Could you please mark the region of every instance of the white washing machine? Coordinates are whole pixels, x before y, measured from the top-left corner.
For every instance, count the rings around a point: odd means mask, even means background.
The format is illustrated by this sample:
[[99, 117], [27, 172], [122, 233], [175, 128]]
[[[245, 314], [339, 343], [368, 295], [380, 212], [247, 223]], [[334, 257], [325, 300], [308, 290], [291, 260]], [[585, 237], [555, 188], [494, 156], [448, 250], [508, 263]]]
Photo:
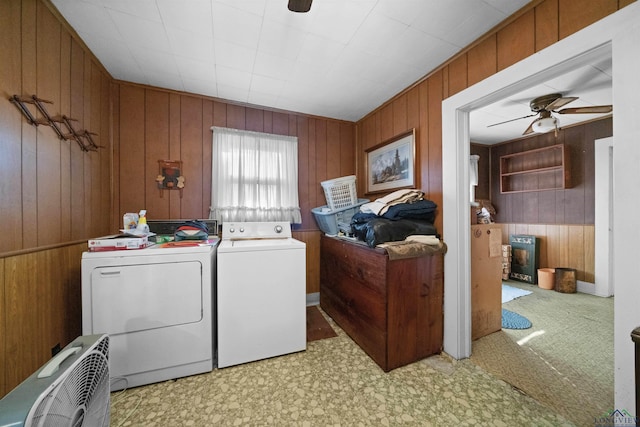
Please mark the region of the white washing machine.
[[290, 353], [306, 350], [306, 243], [293, 239], [289, 222], [239, 222], [222, 224], [222, 239], [218, 247], [217, 304], [218, 351], [217, 366], [221, 368]]
[[217, 241], [209, 245], [199, 246], [163, 248], [161, 244], [144, 249], [101, 252], [84, 252], [82, 258], [82, 317], [83, 335], [105, 333], [110, 335], [110, 370], [112, 391], [211, 371], [215, 365], [214, 284]]

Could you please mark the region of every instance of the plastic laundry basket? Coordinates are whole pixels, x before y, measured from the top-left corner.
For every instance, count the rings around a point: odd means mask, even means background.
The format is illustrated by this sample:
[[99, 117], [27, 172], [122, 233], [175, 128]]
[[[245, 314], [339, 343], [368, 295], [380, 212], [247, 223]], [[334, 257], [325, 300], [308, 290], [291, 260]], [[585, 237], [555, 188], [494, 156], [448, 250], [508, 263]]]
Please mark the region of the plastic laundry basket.
[[356, 205], [358, 202], [356, 191], [356, 177], [352, 175], [321, 182], [325, 195], [327, 201], [327, 205], [331, 210], [335, 210], [350, 207]]

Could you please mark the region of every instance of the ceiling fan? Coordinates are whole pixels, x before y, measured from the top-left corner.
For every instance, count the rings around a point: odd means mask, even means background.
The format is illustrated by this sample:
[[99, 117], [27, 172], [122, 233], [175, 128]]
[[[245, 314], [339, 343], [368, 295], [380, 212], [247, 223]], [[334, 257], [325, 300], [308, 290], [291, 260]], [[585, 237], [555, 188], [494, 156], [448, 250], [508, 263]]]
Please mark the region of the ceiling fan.
[[488, 127], [494, 126], [525, 118], [537, 116], [524, 132], [523, 135], [527, 135], [533, 133], [544, 133], [555, 129], [557, 137], [558, 125], [558, 119], [551, 113], [562, 114], [588, 114], [609, 113], [613, 109], [612, 105], [592, 106], [558, 109], [563, 106], [578, 99], [578, 97], [563, 97], [562, 94], [556, 93], [538, 97], [531, 100], [529, 105], [533, 114], [489, 125]]
[[305, 13], [309, 11], [311, 6], [312, 0], [289, 0], [288, 5], [288, 9], [291, 11], [296, 12]]

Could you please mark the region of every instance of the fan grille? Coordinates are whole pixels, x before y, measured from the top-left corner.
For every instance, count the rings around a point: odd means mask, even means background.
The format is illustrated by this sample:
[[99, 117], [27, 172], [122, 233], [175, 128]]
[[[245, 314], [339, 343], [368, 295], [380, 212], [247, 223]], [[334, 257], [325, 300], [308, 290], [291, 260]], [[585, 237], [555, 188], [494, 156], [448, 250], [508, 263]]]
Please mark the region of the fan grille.
[[110, 396], [108, 360], [108, 338], [104, 337], [89, 353], [82, 356], [74, 365], [68, 375], [42, 398], [36, 408], [32, 419], [35, 426], [109, 426], [109, 402]]

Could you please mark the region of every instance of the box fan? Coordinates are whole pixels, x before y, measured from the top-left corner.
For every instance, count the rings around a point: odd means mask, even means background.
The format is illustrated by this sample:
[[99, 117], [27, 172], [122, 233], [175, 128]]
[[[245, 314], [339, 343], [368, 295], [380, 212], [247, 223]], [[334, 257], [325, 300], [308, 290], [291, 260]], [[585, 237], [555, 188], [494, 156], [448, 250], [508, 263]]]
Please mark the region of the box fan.
[[41, 368], [14, 389], [0, 401], [0, 427], [15, 426], [109, 426], [110, 393], [108, 351], [109, 353], [109, 337], [105, 334], [78, 337]]

